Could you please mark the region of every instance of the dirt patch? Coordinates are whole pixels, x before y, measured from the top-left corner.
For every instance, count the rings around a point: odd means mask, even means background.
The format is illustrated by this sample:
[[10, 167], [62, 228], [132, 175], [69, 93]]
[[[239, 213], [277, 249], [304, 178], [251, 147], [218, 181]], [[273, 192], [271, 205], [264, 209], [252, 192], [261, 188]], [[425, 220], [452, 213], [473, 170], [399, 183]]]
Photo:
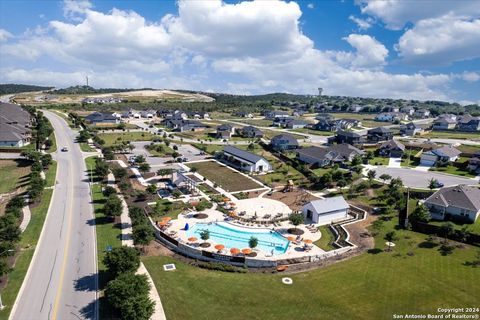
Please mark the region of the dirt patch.
[[350, 236], [349, 241], [355, 244], [362, 250], [366, 250], [374, 248], [374, 239], [371, 235], [367, 228], [369, 226], [379, 217], [376, 216], [368, 215], [366, 219], [362, 221], [344, 226], [345, 229], [349, 232]]
[[125, 164], [129, 163], [128, 162], [128, 160], [125, 154], [115, 154], [114, 157], [115, 160], [120, 160], [126, 163]]
[[301, 210], [303, 206], [310, 201], [320, 199], [310, 194], [305, 191], [296, 188], [291, 191], [283, 193], [281, 190], [272, 193], [271, 197], [268, 194], [263, 197], [280, 201], [287, 205], [291, 210], [296, 211]]
[[208, 215], [203, 213], [198, 213], [194, 215], [193, 214], [193, 218], [198, 219], [204, 219], [208, 218]]

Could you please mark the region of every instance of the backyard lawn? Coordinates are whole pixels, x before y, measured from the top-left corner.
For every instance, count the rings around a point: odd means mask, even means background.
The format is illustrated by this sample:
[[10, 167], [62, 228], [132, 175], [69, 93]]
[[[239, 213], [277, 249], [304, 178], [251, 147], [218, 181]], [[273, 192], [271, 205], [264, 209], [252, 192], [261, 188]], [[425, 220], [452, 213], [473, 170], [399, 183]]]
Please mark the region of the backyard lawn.
[[0, 181], [3, 183], [0, 183], [0, 194], [14, 191], [15, 189], [19, 187], [24, 183], [28, 182], [30, 170], [30, 161], [24, 160], [0, 160]]
[[387, 157], [373, 157], [372, 159], [368, 160], [368, 163], [371, 165], [385, 165], [385, 166], [389, 164], [389, 158]]
[[153, 140], [156, 136], [148, 132], [123, 132], [121, 133], [100, 133], [99, 132], [98, 137], [104, 140], [107, 147], [123, 141], [146, 141]]
[[194, 167], [196, 168], [198, 173], [214, 183], [218, 184], [221, 188], [227, 190], [225, 191], [233, 192], [251, 189], [261, 188], [262, 185], [234, 171], [229, 168], [218, 163], [213, 161], [208, 161], [204, 162], [199, 162], [186, 165], [191, 168]]
[[469, 133], [468, 132], [446, 131], [430, 131], [429, 133], [422, 135], [422, 138], [439, 138], [458, 139], [473, 140], [480, 141], [480, 135], [477, 131], [477, 133], [473, 132]]
[[326, 131], [315, 130], [307, 128], [299, 128], [291, 130], [294, 132], [311, 134], [315, 135], [324, 136], [332, 136], [336, 134], [334, 132]]
[[[366, 253], [360, 256], [312, 271], [287, 275], [293, 279], [293, 285], [288, 286], [281, 283], [282, 274], [270, 274], [254, 273], [240, 274], [206, 270], [191, 266], [171, 257], [160, 256], [144, 257], [143, 261], [150, 273], [159, 292], [168, 319], [352, 319], [392, 319], [392, 314], [436, 314], [438, 306], [454, 306], [477, 307], [480, 294], [480, 269], [468, 265], [468, 261], [473, 261], [479, 249], [469, 246], [462, 249], [455, 249], [451, 255], [442, 256], [438, 250], [439, 244], [427, 242], [425, 235], [403, 230], [396, 232], [400, 239], [395, 241], [397, 245], [392, 252]], [[384, 231], [375, 239], [380, 249], [385, 249]], [[176, 266], [175, 272], [165, 272], [162, 265], [173, 262]], [[393, 230], [393, 222], [385, 230]]]
[[472, 178], [476, 176], [476, 175], [469, 172], [466, 169], [467, 162], [469, 161], [469, 158], [464, 157], [460, 157], [456, 162], [447, 166], [443, 167], [434, 167], [430, 168], [430, 171], [433, 171], [440, 172]]

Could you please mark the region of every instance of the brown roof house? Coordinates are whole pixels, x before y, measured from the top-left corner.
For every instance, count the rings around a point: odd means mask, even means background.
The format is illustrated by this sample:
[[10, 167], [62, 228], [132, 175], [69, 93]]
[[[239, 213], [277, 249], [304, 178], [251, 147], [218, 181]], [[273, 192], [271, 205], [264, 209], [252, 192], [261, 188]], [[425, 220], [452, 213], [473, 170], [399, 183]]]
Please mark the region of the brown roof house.
[[478, 187], [463, 185], [457, 185], [459, 186], [446, 187], [439, 190], [425, 200], [424, 204], [429, 210], [433, 219], [442, 220], [448, 219], [465, 221], [474, 223], [480, 214], [480, 190]]

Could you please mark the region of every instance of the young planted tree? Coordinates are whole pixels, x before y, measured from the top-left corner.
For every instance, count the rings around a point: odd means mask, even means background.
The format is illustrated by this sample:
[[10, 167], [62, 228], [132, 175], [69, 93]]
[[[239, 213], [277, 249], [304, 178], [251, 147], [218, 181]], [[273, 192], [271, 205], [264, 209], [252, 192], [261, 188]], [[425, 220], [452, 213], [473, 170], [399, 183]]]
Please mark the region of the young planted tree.
[[157, 186], [154, 184], [150, 184], [149, 186], [148, 184], [147, 190], [146, 188], [147, 192], [148, 192], [152, 194], [155, 194], [157, 191]]
[[376, 171], [374, 170], [369, 170], [367, 174], [367, 178], [369, 182], [370, 186], [371, 185], [376, 176]]
[[210, 231], [208, 230], [202, 230], [200, 233], [200, 237], [205, 243], [210, 237]]
[[144, 223], [146, 224], [141, 224], [134, 227], [133, 228], [132, 237], [135, 244], [136, 245], [140, 245], [144, 251], [145, 246], [149, 244], [154, 238], [154, 231], [151, 225]]
[[379, 176], [379, 180], [380, 178], [385, 184], [386, 182], [386, 181], [391, 179], [392, 177], [390, 175], [386, 174], [383, 174]]
[[104, 214], [111, 217], [120, 216], [122, 212], [122, 204], [120, 198], [115, 194], [111, 194], [107, 199], [105, 203], [103, 208]]
[[127, 176], [128, 173], [126, 169], [121, 167], [115, 167], [112, 171], [114, 175], [117, 179], [121, 179]]
[[258, 243], [258, 238], [252, 236], [249, 240], [249, 246], [251, 249], [255, 249], [253, 248], [257, 247]]
[[[384, 238], [387, 242], [392, 243], [398, 239], [395, 231], [391, 231], [387, 233]], [[391, 247], [389, 244], [388, 249], [390, 252]]]
[[149, 164], [145, 162], [140, 164], [138, 169], [143, 173], [145, 173], [149, 171], [151, 167], [150, 166]]
[[433, 189], [437, 188], [438, 184], [439, 186], [439, 181], [436, 179], [433, 178], [429, 180], [429, 189], [433, 190]]
[[444, 239], [444, 244], [447, 244], [448, 242], [448, 238], [452, 237], [454, 235], [455, 231], [455, 229], [453, 223], [449, 222], [447, 222], [442, 224], [439, 230], [439, 236], [443, 237]]
[[431, 216], [429, 211], [427, 207], [426, 208], [423, 204], [419, 204], [421, 205], [418, 205], [409, 217], [409, 219], [413, 222], [423, 222], [427, 223], [431, 220]]
[[303, 214], [299, 213], [294, 213], [289, 216], [289, 220], [294, 226], [296, 231], [297, 226], [303, 223], [304, 223], [304, 218]]

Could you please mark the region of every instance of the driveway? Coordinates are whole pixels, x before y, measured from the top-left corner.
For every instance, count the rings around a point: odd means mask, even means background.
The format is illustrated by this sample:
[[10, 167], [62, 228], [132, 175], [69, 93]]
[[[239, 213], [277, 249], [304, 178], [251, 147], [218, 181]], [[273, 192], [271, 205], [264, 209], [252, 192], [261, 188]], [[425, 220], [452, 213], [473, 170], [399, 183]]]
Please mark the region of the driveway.
[[392, 168], [384, 166], [379, 166], [375, 167], [370, 168], [376, 171], [376, 178], [383, 174], [387, 174], [395, 178], [401, 178], [404, 184], [409, 187], [418, 188], [428, 188], [429, 182], [431, 178], [436, 179], [440, 182], [447, 186], [462, 184], [473, 185], [477, 185], [479, 182], [473, 179], [439, 173], [435, 172], [421, 171], [408, 168]]
[[391, 168], [401, 168], [401, 162], [402, 158], [397, 158], [391, 157], [390, 159], [389, 157], [389, 162], [388, 167]]

